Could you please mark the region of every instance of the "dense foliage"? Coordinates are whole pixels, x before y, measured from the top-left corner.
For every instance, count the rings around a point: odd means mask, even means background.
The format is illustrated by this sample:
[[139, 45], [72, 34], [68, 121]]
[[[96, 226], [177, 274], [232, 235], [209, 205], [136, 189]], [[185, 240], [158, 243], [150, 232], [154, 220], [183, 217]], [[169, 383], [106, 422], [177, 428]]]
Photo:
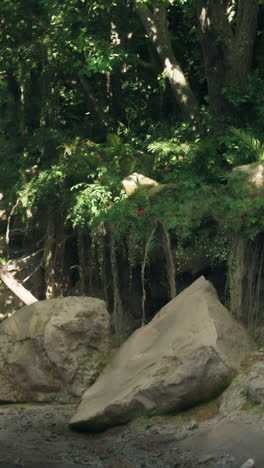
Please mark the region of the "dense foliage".
[[[58, 2], [47, 0], [3, 0], [1, 10], [0, 105], [1, 109], [0, 132], [0, 188], [10, 206], [26, 225], [29, 233], [37, 229], [37, 242], [45, 232], [51, 218], [60, 216], [67, 232], [86, 232], [96, 239], [108, 231], [116, 244], [126, 242], [131, 266], [136, 265], [154, 229], [162, 229], [171, 234], [176, 251], [176, 266], [179, 270], [186, 259], [189, 246], [207, 256], [211, 263], [226, 261], [233, 234], [239, 232], [247, 239], [253, 239], [263, 232], [264, 218], [263, 196], [252, 196], [252, 190], [238, 174], [231, 174], [232, 167], [264, 160], [264, 79], [263, 42], [264, 6], [255, 0], [216, 1], [168, 0], [96, 0], [65, 0]], [[153, 194], [143, 189], [130, 199], [123, 191], [121, 181], [134, 171], [158, 180], [162, 188]], [[149, 250], [157, 248], [154, 237]]]

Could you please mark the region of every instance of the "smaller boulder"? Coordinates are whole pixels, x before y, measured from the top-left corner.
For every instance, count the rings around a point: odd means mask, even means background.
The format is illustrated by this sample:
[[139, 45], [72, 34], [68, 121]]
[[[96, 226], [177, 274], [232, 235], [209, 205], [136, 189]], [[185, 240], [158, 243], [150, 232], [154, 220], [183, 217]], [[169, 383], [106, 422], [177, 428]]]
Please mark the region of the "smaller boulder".
[[19, 402], [29, 402], [34, 401], [49, 402], [53, 401], [66, 402], [76, 401], [92, 382], [96, 379], [103, 364], [110, 352], [111, 335], [110, 328], [110, 317], [106, 308], [105, 302], [99, 299], [86, 297], [68, 297], [36, 302], [22, 308], [0, 324], [0, 401]]

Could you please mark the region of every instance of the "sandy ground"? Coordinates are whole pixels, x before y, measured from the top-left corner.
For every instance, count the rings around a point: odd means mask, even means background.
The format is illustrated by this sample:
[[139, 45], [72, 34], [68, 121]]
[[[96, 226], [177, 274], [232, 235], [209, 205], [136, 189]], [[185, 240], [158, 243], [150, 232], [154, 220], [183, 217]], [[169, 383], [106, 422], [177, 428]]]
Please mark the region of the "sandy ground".
[[[68, 422], [75, 410], [75, 406], [27, 405], [0, 405], [0, 467], [11, 468], [24, 466], [30, 468], [79, 468], [83, 467], [104, 468], [170, 468], [174, 467], [185, 468], [239, 468], [248, 458], [254, 458], [256, 467], [264, 468], [264, 412], [259, 409], [237, 414], [232, 417], [221, 419], [214, 414], [214, 409], [205, 410], [206, 417], [204, 419], [203, 409], [193, 410], [177, 416], [172, 416], [149, 418], [140, 418], [125, 426], [113, 428], [100, 434], [77, 433], [69, 429]], [[205, 419], [213, 416], [210, 420]]]

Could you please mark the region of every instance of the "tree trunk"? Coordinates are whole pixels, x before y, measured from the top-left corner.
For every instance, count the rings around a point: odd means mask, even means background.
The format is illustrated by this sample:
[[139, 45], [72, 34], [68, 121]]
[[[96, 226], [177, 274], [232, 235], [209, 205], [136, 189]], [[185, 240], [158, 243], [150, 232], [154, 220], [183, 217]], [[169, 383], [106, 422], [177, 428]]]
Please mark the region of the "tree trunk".
[[[118, 66], [111, 72], [109, 72], [108, 80], [107, 93], [107, 98], [109, 109], [109, 113], [111, 124], [113, 124], [113, 130], [119, 125], [120, 121], [126, 122], [125, 108], [123, 104], [123, 100], [122, 96], [123, 92], [122, 87], [122, 71], [123, 63]], [[111, 22], [110, 27], [110, 41], [113, 48], [117, 48], [121, 46], [124, 50], [126, 47], [126, 35], [120, 33], [116, 25]]]
[[197, 13], [200, 24], [201, 34], [201, 44], [203, 52], [208, 89], [209, 103], [210, 109], [213, 114], [227, 114], [230, 110], [230, 106], [224, 96], [225, 88], [231, 88], [238, 89], [241, 93], [245, 90], [251, 66], [252, 53], [256, 34], [258, 5], [256, 0], [234, 0], [230, 1], [210, 0], [196, 0]]
[[145, 5], [142, 4], [139, 0], [135, 0], [136, 4], [136, 10], [139, 16], [148, 36], [152, 43], [161, 61], [165, 73], [168, 78], [174, 96], [181, 110], [183, 117], [186, 121], [193, 122], [194, 126], [197, 126], [199, 119], [199, 106], [196, 98], [184, 74], [180, 65], [177, 61], [175, 57], [169, 33], [166, 15], [166, 11], [165, 7], [161, 6], [151, 9]]

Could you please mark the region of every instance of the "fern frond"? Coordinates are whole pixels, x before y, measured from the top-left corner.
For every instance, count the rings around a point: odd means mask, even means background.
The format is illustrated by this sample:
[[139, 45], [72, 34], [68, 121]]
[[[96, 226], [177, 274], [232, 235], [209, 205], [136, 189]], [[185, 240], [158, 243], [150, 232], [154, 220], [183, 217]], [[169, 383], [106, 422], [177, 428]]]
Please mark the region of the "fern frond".
[[264, 143], [250, 134], [251, 133], [242, 129], [238, 129], [234, 127], [231, 127], [231, 132], [235, 135], [239, 137], [242, 142], [254, 155], [257, 161], [258, 160], [264, 160]]
[[186, 143], [177, 143], [170, 141], [166, 140], [168, 141], [158, 141], [151, 143], [148, 147], [148, 151], [153, 153], [157, 153], [163, 156], [166, 156], [173, 153], [174, 154], [186, 154], [190, 151], [191, 147], [191, 145]]

